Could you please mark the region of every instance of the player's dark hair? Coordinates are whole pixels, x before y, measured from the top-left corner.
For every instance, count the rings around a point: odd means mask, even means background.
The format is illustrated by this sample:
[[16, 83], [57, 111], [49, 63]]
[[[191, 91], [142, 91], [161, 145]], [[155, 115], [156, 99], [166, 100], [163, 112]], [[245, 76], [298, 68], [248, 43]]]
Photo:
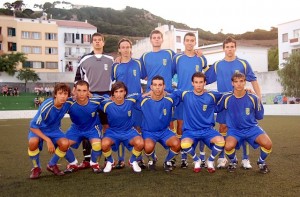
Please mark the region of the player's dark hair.
[[154, 80], [162, 80], [164, 85], [165, 83], [164, 78], [162, 76], [158, 75], [157, 75], [153, 77], [151, 81], [151, 85], [152, 85]]
[[151, 40], [153, 34], [160, 34], [163, 39], [163, 33], [162, 35], [161, 31], [157, 30], [153, 30], [152, 32], [151, 30], [150, 36], [149, 36]]
[[77, 87], [77, 85], [81, 85], [82, 86], [86, 85], [88, 90], [89, 90], [89, 83], [83, 80], [80, 80], [76, 82], [75, 87], [76, 89]]
[[225, 48], [225, 44], [232, 43], [230, 42], [234, 43], [234, 44], [236, 48], [236, 40], [233, 38], [229, 36], [223, 41], [223, 50]]
[[132, 48], [132, 42], [127, 38], [121, 38], [123, 39], [119, 40], [118, 44], [118, 48], [120, 48], [120, 44], [123, 42], [128, 42], [129, 43], [131, 48]]
[[234, 81], [235, 78], [242, 78], [246, 79], [246, 78], [245, 74], [244, 74], [240, 72], [236, 72], [232, 75], [231, 80], [232, 81]]
[[128, 89], [126, 85], [121, 81], [118, 81], [116, 82], [112, 85], [111, 91], [111, 95], [114, 96], [114, 92], [119, 89], [123, 88], [126, 92], [125, 96], [125, 98], [128, 92]]
[[204, 82], [206, 82], [206, 78], [205, 74], [204, 74], [201, 72], [195, 72], [192, 76], [191, 80], [192, 80], [193, 83], [195, 77], [196, 78], [203, 78], [204, 80]]
[[94, 33], [92, 36], [92, 38], [91, 43], [93, 39], [95, 37], [102, 37], [102, 40], [105, 41], [105, 39], [104, 35], [98, 32]]
[[186, 33], [184, 36], [184, 41], [187, 36], [195, 37], [195, 39], [196, 41], [196, 37], [194, 33], [190, 32]]
[[54, 99], [58, 91], [62, 90], [63, 92], [67, 92], [69, 97], [71, 96], [71, 91], [69, 86], [65, 83], [59, 83], [55, 85], [54, 90], [53, 97]]

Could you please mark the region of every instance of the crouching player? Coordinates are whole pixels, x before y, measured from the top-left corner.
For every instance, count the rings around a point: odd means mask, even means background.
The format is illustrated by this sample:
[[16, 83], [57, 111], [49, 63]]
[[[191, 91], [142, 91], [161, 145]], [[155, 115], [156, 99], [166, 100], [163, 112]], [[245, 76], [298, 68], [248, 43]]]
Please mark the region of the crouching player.
[[30, 123], [30, 130], [28, 136], [29, 142], [28, 153], [32, 162], [33, 166], [30, 177], [32, 179], [40, 178], [39, 177], [42, 172], [39, 159], [39, 154], [42, 148], [44, 140], [47, 144], [48, 152], [55, 155], [53, 156], [47, 165], [47, 170], [57, 175], [64, 175], [63, 171], [59, 170], [57, 163], [60, 158], [64, 157], [69, 147], [69, 142], [65, 135], [60, 128], [61, 124], [61, 120], [70, 107], [72, 102], [67, 99], [70, 97], [70, 90], [69, 86], [63, 83], [57, 83], [54, 89], [54, 94], [53, 98], [50, 98], [43, 102], [39, 108], [37, 113]]
[[260, 145], [260, 156], [257, 162], [260, 172], [265, 174], [269, 172], [269, 169], [266, 164], [265, 160], [272, 150], [272, 143], [269, 137], [262, 128], [258, 126], [257, 120], [263, 119], [264, 111], [263, 107], [260, 101], [256, 96], [245, 91], [246, 79], [244, 74], [237, 72], [231, 77], [233, 88], [234, 88], [233, 93], [229, 94], [223, 96], [218, 105], [219, 110], [226, 109], [226, 123], [229, 129], [228, 130], [225, 147], [225, 152], [229, 159], [230, 159], [230, 163], [228, 167], [229, 172], [234, 172], [237, 166], [236, 149], [240, 149], [239, 148], [244, 139], [254, 148], [258, 148]]
[[194, 90], [192, 91], [186, 91], [182, 92], [176, 91], [174, 93], [179, 94], [182, 100], [183, 104], [183, 119], [184, 123], [183, 128], [183, 133], [181, 141], [181, 147], [185, 153], [189, 154], [193, 158], [194, 162], [194, 172], [199, 173], [201, 170], [201, 159], [196, 155], [193, 143], [197, 142], [201, 140], [212, 150], [210, 156], [207, 161], [207, 171], [211, 173], [215, 172], [214, 162], [215, 158], [224, 148], [225, 141], [221, 134], [213, 128], [215, 124], [214, 117], [214, 113], [217, 106], [217, 101], [221, 98], [222, 94], [215, 92], [206, 92], [204, 88], [206, 84], [206, 78], [204, 74], [200, 72], [197, 72], [192, 75], [192, 83]]
[[[71, 127], [67, 130], [66, 135], [69, 140], [71, 147], [77, 149], [82, 141], [84, 139], [88, 139], [92, 146], [90, 165], [94, 173], [98, 173], [103, 172], [99, 165], [97, 161], [101, 154], [101, 131], [102, 127], [97, 113], [100, 109], [100, 103], [105, 97], [97, 97], [97, 99], [93, 98], [89, 99], [89, 85], [86, 81], [80, 80], [75, 84], [75, 90], [76, 100], [70, 108], [68, 112], [70, 116], [72, 123]], [[64, 172], [66, 173], [70, 173], [78, 170], [78, 162], [74, 155], [74, 154], [70, 147], [67, 152], [65, 157], [69, 164]]]
[[132, 110], [136, 102], [136, 99], [125, 99], [127, 92], [127, 88], [123, 82], [119, 81], [112, 85], [111, 93], [112, 97], [112, 100], [104, 100], [101, 104], [102, 111], [107, 114], [109, 126], [104, 135], [102, 141], [102, 148], [103, 154], [107, 160], [105, 168], [104, 167], [103, 172], [107, 173], [111, 171], [113, 166], [114, 162], [112, 155], [112, 147], [115, 152], [118, 148], [120, 143], [123, 143], [126, 148], [132, 152], [129, 162], [132, 167], [134, 172], [141, 172], [141, 168], [138, 164], [137, 159], [141, 154], [144, 147], [144, 143], [143, 139], [136, 129], [133, 127]]

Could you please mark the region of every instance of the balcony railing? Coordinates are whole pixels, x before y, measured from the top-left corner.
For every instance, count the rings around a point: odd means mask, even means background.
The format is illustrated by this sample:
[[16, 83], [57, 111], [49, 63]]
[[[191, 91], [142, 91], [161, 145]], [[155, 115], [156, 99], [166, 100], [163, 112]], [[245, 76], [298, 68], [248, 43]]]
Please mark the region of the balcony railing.
[[291, 39], [290, 40], [290, 45], [295, 46], [300, 45], [300, 39], [298, 38], [293, 38]]

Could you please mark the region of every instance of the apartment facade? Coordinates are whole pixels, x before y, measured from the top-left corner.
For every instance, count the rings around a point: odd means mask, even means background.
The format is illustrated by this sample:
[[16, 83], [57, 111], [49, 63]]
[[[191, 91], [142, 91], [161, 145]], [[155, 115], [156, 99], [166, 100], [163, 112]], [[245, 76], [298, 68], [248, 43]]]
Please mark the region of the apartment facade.
[[[23, 65], [19, 65], [18, 69], [24, 67], [31, 68], [37, 72], [65, 72], [66, 70], [66, 64], [70, 64], [73, 68], [66, 71], [73, 71], [77, 65], [78, 59], [86, 52], [91, 52], [91, 46], [90, 42], [91, 34], [97, 31], [96, 27], [91, 25], [86, 22], [80, 22], [49, 20], [44, 16], [37, 19], [17, 18], [9, 16], [0, 16], [0, 53], [22, 52], [26, 54], [27, 60]], [[70, 44], [68, 35], [71, 35], [71, 39]]]
[[278, 25], [278, 41], [279, 61], [279, 68], [282, 68], [286, 62], [286, 60], [292, 52], [296, 51], [300, 51], [300, 19], [296, 20], [284, 23]]

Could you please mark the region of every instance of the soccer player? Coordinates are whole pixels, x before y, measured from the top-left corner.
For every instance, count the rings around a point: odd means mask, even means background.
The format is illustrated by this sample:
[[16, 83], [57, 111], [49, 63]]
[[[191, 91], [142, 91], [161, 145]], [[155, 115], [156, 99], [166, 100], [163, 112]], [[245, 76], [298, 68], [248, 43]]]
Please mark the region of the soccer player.
[[124, 83], [119, 81], [112, 85], [111, 96], [112, 94], [112, 100], [105, 100], [101, 103], [101, 107], [103, 111], [107, 114], [110, 127], [105, 131], [102, 141], [102, 148], [103, 154], [107, 160], [105, 168], [104, 167], [103, 172], [107, 173], [111, 171], [114, 163], [112, 156], [112, 145], [114, 151], [118, 148], [120, 143], [122, 143], [126, 146], [128, 150], [132, 151], [132, 155], [129, 160], [129, 162], [132, 167], [134, 172], [141, 172], [141, 168], [139, 166], [136, 158], [140, 156], [144, 146], [144, 142], [143, 139], [136, 129], [133, 127], [132, 110], [136, 102], [136, 99], [125, 99], [127, 92], [127, 88]]
[[[69, 140], [71, 147], [77, 149], [79, 146], [83, 139], [88, 139], [92, 146], [90, 165], [94, 173], [98, 173], [102, 172], [97, 160], [101, 155], [101, 130], [102, 128], [97, 111], [101, 110], [100, 107], [100, 101], [103, 100], [103, 97], [97, 97], [97, 100], [93, 98], [89, 99], [89, 85], [86, 81], [80, 80], [75, 84], [75, 92], [76, 100], [70, 108], [68, 112], [72, 121], [72, 126], [66, 131], [66, 136]], [[63, 172], [70, 173], [78, 170], [78, 162], [74, 155], [74, 154], [70, 147], [67, 152], [65, 157], [69, 163], [66, 170]]]
[[147, 86], [146, 91], [150, 91], [151, 81], [152, 83], [152, 78], [157, 75], [159, 75], [163, 77], [165, 81], [166, 91], [168, 92], [172, 92], [172, 78], [174, 71], [172, 67], [172, 60], [175, 54], [172, 50], [168, 49], [161, 49], [161, 46], [163, 42], [163, 34], [158, 30], [153, 30], [150, 34], [150, 41], [152, 45], [152, 50], [153, 51], [144, 53], [140, 59], [142, 64], [142, 68], [144, 73], [144, 77], [147, 77]]
[[[140, 79], [144, 78], [142, 75], [141, 64], [140, 60], [131, 58], [132, 52], [132, 42], [126, 38], [122, 38], [118, 43], [118, 50], [120, 57], [120, 63], [113, 63], [112, 76], [112, 80], [125, 82], [124, 83], [128, 89], [128, 94], [136, 93], [141, 94], [142, 90]], [[134, 127], [140, 132], [141, 130], [140, 128], [142, 119], [142, 115], [141, 111], [132, 108], [132, 115]], [[125, 151], [122, 143], [120, 148], [119, 146], [118, 155], [119, 159], [116, 165], [116, 169], [120, 169], [125, 167], [124, 156], [125, 158]], [[142, 159], [139, 160], [139, 164], [143, 169], [145, 166]]]
[[172, 111], [173, 107], [177, 105], [179, 99], [175, 96], [166, 96], [164, 91], [165, 87], [164, 78], [160, 76], [154, 76], [151, 81], [151, 95], [139, 100], [138, 104], [138, 108], [140, 108], [143, 114], [142, 125], [142, 134], [145, 142], [144, 149], [145, 154], [149, 159], [148, 166], [150, 170], [155, 170], [156, 162], [156, 157], [154, 152], [155, 148], [156, 142], [160, 142], [164, 148], [169, 150], [168, 154], [164, 162], [164, 170], [168, 172], [173, 170], [171, 160], [177, 155], [180, 150], [180, 142], [175, 133], [171, 131], [169, 127], [172, 116]]
[[[191, 91], [179, 91], [181, 99], [183, 104], [183, 118], [184, 122], [183, 129], [183, 133], [181, 141], [181, 147], [185, 153], [187, 153], [193, 158], [195, 166], [193, 171], [197, 173], [201, 171], [201, 159], [196, 155], [195, 151], [195, 147], [192, 146], [194, 142], [201, 140], [209, 147], [212, 149], [211, 154], [207, 161], [207, 170], [211, 173], [215, 172], [214, 163], [215, 157], [223, 150], [225, 142], [224, 139], [219, 132], [212, 128], [215, 126], [214, 114], [218, 101], [222, 95], [216, 92], [206, 92], [204, 88], [206, 84], [206, 79], [205, 75], [201, 72], [197, 72], [192, 75], [192, 86], [195, 88]], [[177, 91], [173, 92], [178, 94]]]
[[[216, 62], [207, 70], [205, 74], [207, 78], [207, 84], [213, 83], [213, 82], [217, 81], [217, 90], [220, 92], [227, 92], [233, 90], [231, 80], [231, 76], [236, 72], [240, 72], [245, 74], [247, 81], [251, 82], [253, 88], [259, 99], [261, 99], [261, 93], [260, 88], [255, 75], [251, 67], [247, 61], [239, 58], [235, 56], [236, 48], [236, 41], [231, 37], [227, 37], [223, 43], [223, 49], [225, 53], [225, 58], [221, 60]], [[217, 118], [216, 120], [219, 124], [219, 132], [225, 137], [228, 129], [226, 125], [225, 119], [226, 115], [226, 111], [217, 114]], [[248, 157], [249, 145], [243, 144], [243, 153], [242, 166], [244, 169], [248, 169], [252, 168]], [[225, 168], [227, 161], [224, 157], [224, 152], [222, 152], [218, 160], [217, 168]]]
[[[199, 56], [195, 53], [194, 48], [196, 45], [196, 37], [194, 33], [189, 32], [184, 35], [184, 43], [185, 49], [183, 53], [178, 54], [174, 56], [173, 61], [173, 65], [175, 74], [177, 74], [178, 78], [177, 89], [184, 91], [185, 90], [193, 90], [192, 84], [190, 81], [192, 77], [195, 72], [201, 72], [206, 70], [207, 66], [207, 59], [203, 56]], [[183, 119], [183, 103], [180, 103], [175, 109], [174, 119], [178, 120], [177, 121], [177, 127], [176, 131], [179, 138], [181, 138], [182, 133]], [[188, 164], [187, 160], [187, 156], [182, 150], [181, 168], [187, 168]], [[205, 158], [204, 145], [202, 145], [200, 140], [200, 148], [201, 156], [200, 154], [203, 168], [205, 165]], [[197, 145], [197, 143], [194, 144]]]
[[[96, 94], [100, 95], [109, 94], [111, 86], [111, 73], [113, 62], [113, 57], [103, 54], [103, 48], [105, 44], [104, 35], [95, 32], [92, 36], [92, 40], [93, 50], [92, 52], [82, 57], [79, 63], [75, 78], [75, 84], [79, 80], [84, 80], [88, 82], [90, 86], [90, 91], [92, 94]], [[84, 161], [79, 165], [79, 169], [84, 169], [90, 167], [90, 156], [92, 147], [88, 139], [84, 139], [82, 143], [83, 147]], [[99, 115], [101, 123], [103, 126], [103, 133], [107, 127], [108, 129], [108, 123], [106, 115], [101, 111], [99, 111]]]
[[268, 173], [269, 169], [266, 164], [265, 160], [272, 150], [272, 143], [269, 137], [265, 132], [258, 124], [257, 120], [263, 119], [264, 113], [264, 109], [260, 99], [255, 95], [249, 93], [244, 89], [246, 84], [246, 76], [242, 73], [236, 72], [232, 77], [232, 85], [234, 88], [233, 93], [227, 94], [223, 96], [219, 103], [219, 110], [225, 109], [226, 113], [226, 121], [228, 128], [228, 133], [226, 138], [225, 149], [226, 154], [230, 160], [228, 167], [229, 172], [235, 172], [237, 164], [237, 160], [235, 152], [240, 146], [242, 142], [246, 140], [254, 149], [260, 147], [260, 155], [258, 159], [257, 164], [261, 173]]
[[70, 95], [70, 90], [69, 86], [63, 83], [59, 83], [55, 86], [53, 99], [52, 97], [43, 102], [43, 103], [39, 108], [37, 113], [30, 123], [30, 128], [28, 136], [29, 142], [28, 153], [33, 165], [31, 172], [30, 179], [38, 179], [42, 171], [40, 165], [39, 154], [42, 149], [44, 140], [47, 144], [48, 151], [50, 154], [54, 154], [53, 156], [47, 165], [47, 170], [59, 176], [64, 175], [63, 171], [59, 170], [57, 163], [60, 158], [64, 157], [69, 147], [69, 142], [65, 135], [60, 128], [61, 124], [61, 120], [70, 107], [70, 105], [73, 103], [67, 99]]

